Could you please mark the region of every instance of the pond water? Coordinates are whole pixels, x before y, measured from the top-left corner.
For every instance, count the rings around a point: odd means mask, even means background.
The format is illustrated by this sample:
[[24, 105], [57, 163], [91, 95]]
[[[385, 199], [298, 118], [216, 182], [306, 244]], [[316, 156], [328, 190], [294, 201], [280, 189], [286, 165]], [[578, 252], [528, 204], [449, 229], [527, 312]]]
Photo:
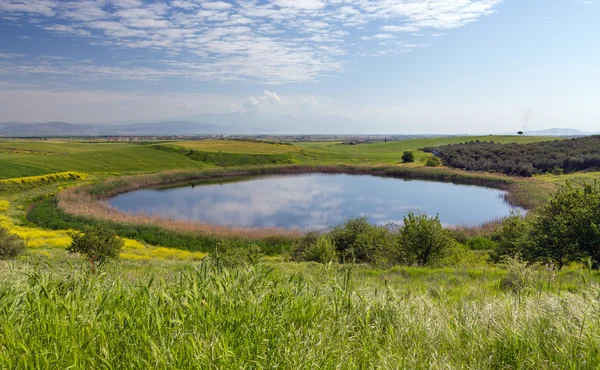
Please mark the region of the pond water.
[[109, 200], [110, 205], [122, 211], [165, 216], [182, 220], [193, 220], [223, 225], [251, 227], [277, 227], [307, 229], [323, 229], [340, 224], [350, 218], [366, 216], [374, 224], [401, 223], [408, 211], [418, 211], [433, 216], [439, 214], [440, 220], [447, 225], [461, 225], [474, 226], [509, 215], [514, 208], [504, 201], [505, 191], [477, 186], [458, 185], [449, 183], [400, 179], [365, 175], [329, 174], [302, 174], [255, 177], [204, 184], [179, 186], [168, 188], [145, 189], [120, 195]]

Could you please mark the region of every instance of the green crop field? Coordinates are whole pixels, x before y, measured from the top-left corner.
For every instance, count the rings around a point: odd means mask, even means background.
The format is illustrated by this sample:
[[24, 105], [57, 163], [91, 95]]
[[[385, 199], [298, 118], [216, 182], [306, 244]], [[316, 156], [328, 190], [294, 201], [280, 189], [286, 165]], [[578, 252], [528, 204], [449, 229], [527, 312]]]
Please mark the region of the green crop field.
[[70, 153], [94, 151], [107, 150], [112, 150], [130, 146], [131, 144], [127, 142], [92, 142], [63, 140], [13, 140], [11, 141], [0, 141], [0, 149], [7, 148], [21, 149], [52, 153]]
[[[9, 153], [0, 152], [0, 179], [46, 174], [56, 172], [75, 171], [79, 172], [102, 173], [118, 172], [123, 173], [166, 171], [172, 169], [186, 169], [211, 167], [213, 163], [203, 163], [186, 157], [184, 153], [178, 153], [156, 150], [153, 143], [139, 144], [124, 142], [106, 143], [56, 140], [40, 141], [15, 140], [0, 142], [0, 148], [9, 148], [41, 152], [37, 154]], [[169, 145], [195, 150], [202, 152], [241, 155], [290, 155], [296, 163], [321, 164], [397, 164], [403, 152], [408, 150], [416, 152], [417, 164], [421, 163], [430, 155], [416, 151], [424, 147], [464, 142], [470, 140], [492, 140], [500, 142], [529, 142], [552, 140], [551, 138], [504, 136], [464, 137], [410, 140], [385, 143], [354, 145], [344, 145], [337, 143], [295, 143], [291, 145], [274, 144], [260, 142], [223, 140], [219, 141], [190, 141], [170, 142]]]
[[[23, 154], [10, 154], [0, 155], [0, 179], [44, 174], [56, 172], [72, 171], [98, 173], [121, 172], [125, 173], [136, 172], [153, 172], [184, 168], [202, 168], [211, 166], [187, 158], [181, 155], [162, 152], [143, 145], [129, 144], [110, 146], [114, 144], [101, 145], [97, 144], [89, 144], [88, 150], [83, 150], [86, 144], [74, 145], [78, 149], [60, 154], [31, 155]], [[37, 144], [30, 144], [25, 148], [37, 148]]]
[[236, 153], [251, 154], [281, 154], [297, 152], [299, 150], [294, 146], [281, 144], [250, 141], [217, 140], [207, 140], [205, 141], [185, 141], [173, 143], [178, 146], [199, 151], [214, 152]]
[[[474, 140], [524, 144], [556, 138], [519, 136], [484, 136], [435, 138], [353, 145], [330, 142], [300, 142], [289, 145], [246, 141], [93, 142], [58, 140], [28, 140], [0, 141], [0, 232], [0, 258], [9, 235], [21, 239], [25, 249], [19, 256], [0, 261], [0, 368], [20, 369], [179, 368], [234, 369], [597, 369], [600, 365], [600, 276], [594, 258], [577, 255], [558, 270], [551, 263], [524, 260], [521, 254], [498, 256], [498, 251], [517, 242], [529, 245], [536, 214], [560, 185], [570, 181], [580, 186], [600, 179], [600, 172], [554, 173], [521, 178], [492, 173], [476, 173], [453, 168], [424, 166], [431, 155], [418, 149]], [[104, 206], [105, 197], [145, 187], [200, 181], [219, 182], [252, 175], [318, 171], [376, 174], [500, 187], [534, 208], [526, 217], [474, 228], [438, 229], [449, 241], [447, 252], [432, 263], [403, 263], [405, 236], [382, 228], [352, 223], [317, 237], [287, 230], [213, 230], [210, 225], [179, 224], [171, 220], [139, 219]], [[76, 232], [90, 225], [103, 230], [113, 229], [123, 243], [117, 258], [96, 269], [81, 255], [67, 253]], [[403, 151], [415, 152], [415, 163], [400, 163]], [[334, 240], [354, 244], [345, 255]], [[378, 258], [359, 260], [364, 249]], [[394, 256], [385, 262], [381, 250]], [[336, 257], [319, 259], [328, 252]]]

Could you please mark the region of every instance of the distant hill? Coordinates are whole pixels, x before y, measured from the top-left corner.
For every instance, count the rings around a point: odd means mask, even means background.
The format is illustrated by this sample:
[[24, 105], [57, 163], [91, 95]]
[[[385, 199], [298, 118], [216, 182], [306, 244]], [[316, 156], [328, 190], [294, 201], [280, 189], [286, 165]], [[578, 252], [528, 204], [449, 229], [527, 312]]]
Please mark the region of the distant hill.
[[20, 123], [14, 122], [0, 123], [0, 136], [11, 137], [52, 136], [95, 136], [122, 135], [126, 136], [133, 135], [185, 135], [220, 134], [227, 133], [228, 128], [210, 124], [193, 122], [177, 121], [168, 121], [164, 122], [126, 124], [124, 125], [78, 124], [63, 122], [31, 123]]
[[561, 128], [553, 128], [551, 129], [536, 131], [526, 131], [525, 134], [532, 136], [585, 136], [594, 135], [598, 133], [587, 132], [575, 129]]

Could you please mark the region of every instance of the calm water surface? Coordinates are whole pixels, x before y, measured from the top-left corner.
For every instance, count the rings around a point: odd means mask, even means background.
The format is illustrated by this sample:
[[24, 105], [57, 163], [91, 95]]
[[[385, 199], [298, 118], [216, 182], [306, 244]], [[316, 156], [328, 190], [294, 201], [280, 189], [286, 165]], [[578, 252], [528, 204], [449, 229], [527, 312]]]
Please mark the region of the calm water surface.
[[304, 174], [260, 177], [236, 182], [144, 190], [123, 194], [108, 201], [111, 205], [123, 211], [140, 212], [186, 220], [194, 220], [224, 225], [254, 227], [280, 227], [306, 229], [323, 229], [342, 223], [349, 218], [365, 216], [374, 224], [401, 223], [404, 216], [410, 211], [420, 211], [429, 215], [439, 214], [442, 223], [450, 225], [476, 225], [506, 216], [514, 209], [504, 201], [504, 190], [437, 182], [409, 180], [360, 175], [334, 174]]

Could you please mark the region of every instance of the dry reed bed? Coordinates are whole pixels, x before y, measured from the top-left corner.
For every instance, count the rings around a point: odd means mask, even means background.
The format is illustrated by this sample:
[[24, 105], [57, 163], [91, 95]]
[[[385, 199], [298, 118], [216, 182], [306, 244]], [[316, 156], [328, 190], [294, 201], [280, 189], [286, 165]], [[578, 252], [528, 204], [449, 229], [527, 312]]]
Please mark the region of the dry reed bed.
[[71, 188], [62, 192], [57, 196], [58, 206], [61, 210], [70, 215], [121, 224], [130, 225], [155, 226], [171, 231], [186, 234], [196, 234], [223, 237], [233, 237], [251, 240], [259, 240], [272, 237], [299, 238], [302, 233], [297, 230], [277, 228], [253, 228], [233, 227], [190, 221], [182, 221], [169, 218], [149, 215], [141, 213], [127, 213], [117, 210], [101, 199], [93, 197], [81, 188]]
[[57, 195], [59, 209], [70, 215], [123, 224], [151, 226], [157, 226], [174, 232], [225, 237], [235, 237], [252, 240], [259, 240], [271, 237], [297, 238], [302, 235], [302, 231], [279, 228], [255, 228], [233, 227], [190, 221], [182, 221], [144, 214], [125, 213], [110, 206], [105, 200], [120, 194], [150, 187], [219, 178], [226, 178], [253, 175], [320, 173], [338, 174], [343, 173], [430, 180], [445, 181], [461, 184], [482, 185], [509, 190], [514, 180], [508, 177], [483, 174], [467, 173], [460, 171], [441, 168], [375, 167], [327, 166], [312, 167], [296, 165], [292, 166], [250, 167], [232, 169], [222, 169], [206, 171], [172, 171], [156, 174], [131, 176], [112, 179], [85, 187], [68, 188]]

